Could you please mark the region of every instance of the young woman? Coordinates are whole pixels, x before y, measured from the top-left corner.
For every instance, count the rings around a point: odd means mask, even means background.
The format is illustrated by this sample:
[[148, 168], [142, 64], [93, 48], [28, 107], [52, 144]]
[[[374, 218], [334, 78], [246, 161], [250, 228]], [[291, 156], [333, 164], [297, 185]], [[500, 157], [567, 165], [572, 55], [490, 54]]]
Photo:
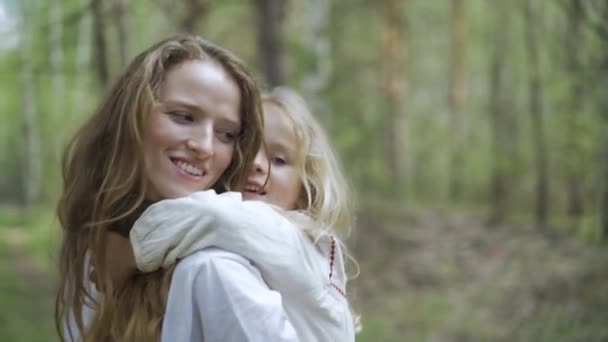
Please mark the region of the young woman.
[[[300, 97], [292, 91], [282, 88], [263, 98], [266, 149], [260, 149], [242, 193], [227, 193], [219, 195], [214, 191], [198, 192], [183, 198], [161, 201], [149, 207], [136, 222], [130, 234], [138, 269], [146, 273], [161, 266], [168, 267], [184, 256], [176, 268], [170, 294], [175, 305], [168, 304], [167, 313], [184, 313], [181, 317], [166, 318], [163, 327], [163, 341], [178, 336], [180, 340], [193, 340], [193, 332], [207, 340], [238, 341], [269, 340], [260, 327], [259, 312], [242, 304], [242, 298], [253, 297], [262, 302], [277, 300], [260, 295], [245, 282], [238, 281], [244, 273], [233, 272], [221, 262], [222, 258], [234, 259], [237, 253], [243, 264], [255, 266], [268, 285], [282, 295], [283, 305], [300, 341], [353, 341], [355, 328], [345, 291], [346, 279], [341, 245], [335, 233], [349, 229], [348, 195], [346, 184], [323, 131]], [[234, 253], [214, 249], [201, 249], [212, 246], [225, 249]]]
[[[179, 197], [211, 188], [221, 191], [239, 186], [244, 180], [260, 145], [262, 132], [260, 99], [255, 83], [239, 59], [227, 51], [198, 37], [178, 36], [158, 43], [136, 57], [106, 96], [93, 116], [82, 126], [66, 149], [63, 162], [63, 191], [58, 207], [58, 214], [63, 232], [60, 254], [60, 286], [56, 303], [57, 328], [61, 339], [92, 341], [132, 340], [159, 340], [172, 269], [161, 270], [125, 283], [118, 292], [114, 289], [106, 253], [106, 242], [109, 230], [127, 236], [135, 220], [150, 204], [162, 199]], [[280, 306], [262, 308], [282, 322], [287, 322]], [[91, 272], [100, 292], [95, 291], [88, 279]]]

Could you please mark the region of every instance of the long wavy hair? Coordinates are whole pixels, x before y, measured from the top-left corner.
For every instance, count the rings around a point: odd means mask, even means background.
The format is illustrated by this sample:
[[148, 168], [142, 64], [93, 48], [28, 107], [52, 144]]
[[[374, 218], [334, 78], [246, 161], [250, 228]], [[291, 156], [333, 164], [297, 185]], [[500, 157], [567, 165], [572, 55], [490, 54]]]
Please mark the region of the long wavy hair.
[[[76, 336], [82, 341], [150, 341], [159, 340], [167, 294], [173, 269], [162, 270], [150, 274], [133, 276], [122, 289], [113, 289], [105, 259], [105, 234], [107, 230], [114, 230], [126, 235], [135, 220], [150, 203], [145, 200], [146, 188], [142, 147], [142, 129], [167, 74], [172, 68], [186, 61], [196, 60], [217, 62], [234, 80], [240, 89], [240, 115], [242, 130], [237, 138], [231, 163], [214, 186], [217, 192], [240, 187], [245, 178], [262, 140], [261, 100], [256, 83], [242, 62], [230, 52], [199, 37], [190, 35], [180, 35], [159, 42], [137, 56], [111, 88], [91, 118], [87, 120], [66, 147], [62, 160], [63, 188], [57, 211], [63, 234], [59, 260], [60, 285], [56, 300], [55, 318], [57, 331], [62, 340], [74, 340]], [[89, 271], [93, 272], [102, 296], [93, 296], [88, 278]], [[91, 322], [84, 322], [83, 312], [87, 306], [95, 310]], [[91, 261], [95, 266], [91, 271]]]

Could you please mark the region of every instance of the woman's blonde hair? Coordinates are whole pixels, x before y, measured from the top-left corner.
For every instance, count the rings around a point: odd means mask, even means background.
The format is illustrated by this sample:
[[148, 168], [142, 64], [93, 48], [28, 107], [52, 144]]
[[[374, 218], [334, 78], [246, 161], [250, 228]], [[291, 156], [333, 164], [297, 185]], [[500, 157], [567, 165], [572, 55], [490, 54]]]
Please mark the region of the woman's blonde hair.
[[[126, 340], [159, 340], [167, 293], [172, 269], [136, 277], [120, 291], [113, 291], [105, 259], [105, 232], [109, 229], [127, 235], [134, 221], [149, 204], [145, 199], [146, 181], [143, 164], [142, 139], [142, 127], [158, 96], [160, 88], [168, 72], [178, 64], [192, 60], [209, 60], [218, 64], [234, 79], [240, 91], [240, 114], [242, 130], [237, 139], [231, 163], [213, 188], [219, 191], [239, 187], [244, 180], [262, 140], [262, 121], [260, 96], [255, 82], [242, 62], [230, 52], [199, 37], [190, 35], [179, 35], [160, 42], [138, 55], [109, 91], [92, 117], [88, 119], [67, 146], [63, 158], [63, 189], [57, 211], [63, 231], [63, 239], [60, 251], [60, 286], [56, 301], [56, 327], [61, 338], [73, 340], [75, 332], [85, 341]], [[87, 281], [88, 255], [96, 265], [93, 271], [104, 298], [93, 298], [85, 285]], [[84, 305], [92, 305], [96, 315], [92, 322], [83, 323], [83, 309]], [[74, 324], [67, 324], [70, 319], [74, 321], [77, 332], [73, 331]]]
[[298, 148], [297, 155], [297, 161], [302, 187], [303, 196], [298, 203], [297, 208], [305, 211], [325, 227], [330, 227], [340, 233], [345, 235], [349, 233], [351, 222], [351, 193], [336, 156], [320, 123], [311, 113], [304, 99], [294, 91], [286, 87], [278, 87], [261, 97], [264, 106], [272, 105], [289, 118], [292, 123]]

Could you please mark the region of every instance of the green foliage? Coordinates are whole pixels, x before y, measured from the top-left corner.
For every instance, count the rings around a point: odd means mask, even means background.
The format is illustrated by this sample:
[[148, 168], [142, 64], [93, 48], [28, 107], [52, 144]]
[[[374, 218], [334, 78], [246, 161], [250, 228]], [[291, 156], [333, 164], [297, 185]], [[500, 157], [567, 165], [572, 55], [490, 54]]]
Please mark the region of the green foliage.
[[25, 224], [27, 219], [24, 213], [22, 208], [15, 206], [0, 206], [0, 226], [19, 226]]
[[[380, 86], [384, 61], [383, 51], [384, 19], [380, 4], [337, 1], [331, 4], [328, 27], [319, 33], [328, 36], [331, 46], [331, 81], [322, 95], [329, 111], [328, 128], [333, 142], [342, 156], [348, 175], [361, 190], [389, 196], [442, 202], [447, 198], [449, 181], [450, 135], [448, 97], [449, 62], [451, 57], [450, 24], [451, 7], [444, 3], [409, 1], [401, 13], [403, 36], [402, 82], [406, 84], [400, 112], [405, 118], [403, 132], [406, 144], [398, 151], [406, 161], [406, 184], [397, 190], [389, 179], [389, 159], [384, 138], [388, 114]], [[529, 211], [533, 208], [534, 188], [533, 140], [528, 109], [528, 68], [525, 41], [526, 27], [523, 2], [503, 4], [498, 15], [488, 15], [494, 6], [482, 0], [464, 0], [465, 96], [462, 119], [466, 130], [463, 179], [464, 193], [460, 200], [476, 206], [487, 202], [489, 181], [495, 158], [489, 148], [492, 140], [488, 114], [490, 60], [493, 54], [492, 35], [497, 16], [508, 13], [508, 48], [505, 57], [505, 94], [513, 124], [502, 129], [512, 130], [513, 156], [500, 157], [498, 161], [513, 183], [507, 187], [512, 191], [513, 211]], [[574, 72], [566, 69], [570, 51], [566, 51], [563, 42], [567, 34], [568, 7], [554, 3], [537, 4], [543, 14], [538, 23], [540, 60], [551, 183], [551, 216], [565, 211], [564, 175], [575, 172], [584, 177], [584, 198], [597, 198], [595, 182], [600, 178], [596, 155], [601, 128], [605, 125], [601, 65], [606, 60], [603, 42], [592, 30], [583, 30], [579, 51], [580, 69]], [[82, 39], [80, 29], [91, 25], [91, 14], [80, 0], [64, 0], [61, 42], [50, 41], [50, 3], [32, 0], [18, 4], [4, 0], [12, 15], [22, 17], [34, 52], [29, 56], [34, 72], [36, 105], [43, 150], [44, 198], [48, 201], [56, 197], [59, 186], [59, 160], [63, 146], [79, 122], [91, 112], [101, 94], [96, 85], [92, 59], [87, 62], [86, 70], [77, 69], [78, 50], [84, 48], [92, 58], [90, 37]], [[3, 106], [0, 139], [3, 147], [0, 162], [4, 170], [0, 186], [3, 199], [21, 199], [22, 152], [19, 131], [21, 105], [18, 78], [21, 64], [18, 49], [0, 52], [0, 66], [3, 79], [1, 97]], [[235, 51], [259, 74], [256, 47], [256, 17], [253, 4], [230, 1], [210, 4], [199, 28], [201, 34]], [[129, 2], [129, 56], [133, 56], [152, 43], [175, 32], [186, 5], [178, 2], [170, 11], [156, 3]], [[306, 3], [292, 2], [286, 7], [284, 40], [289, 84], [298, 89], [303, 78], [320, 64], [315, 54], [303, 41], [308, 18]], [[53, 89], [53, 74], [49, 62], [50, 51], [58, 43], [65, 58], [60, 68], [66, 89]], [[120, 72], [114, 17], [108, 15], [108, 44], [113, 78]], [[582, 83], [585, 91], [578, 110], [571, 106], [573, 85]], [[106, 3], [103, 9], [108, 13], [113, 9]], [[58, 97], [62, 99], [63, 107], [57, 108]], [[593, 213], [594, 203], [585, 203]]]
[[26, 274], [15, 269], [15, 265], [8, 253], [8, 249], [4, 241], [0, 241], [0, 305], [5, 309], [0, 312], [0, 341], [21, 341], [36, 342], [57, 341], [53, 320], [53, 300], [52, 291], [49, 287], [48, 278], [38, 278], [34, 273]]
[[[492, 170], [498, 166], [508, 177], [509, 212], [506, 221], [521, 227], [534, 222], [536, 174], [534, 135], [529, 108], [529, 67], [525, 42], [527, 31], [524, 15], [525, 1], [495, 2], [480, 0], [464, 0], [464, 102], [461, 111], [465, 136], [462, 177], [463, 193], [456, 202], [449, 199], [450, 159], [452, 148], [449, 102], [449, 76], [452, 53], [449, 2], [409, 0], [403, 8], [400, 71], [404, 89], [398, 113], [404, 118], [401, 130], [405, 142], [392, 157], [387, 153], [386, 134], [390, 111], [381, 87], [386, 58], [383, 46], [387, 34], [380, 2], [332, 0], [328, 27], [321, 32], [331, 43], [331, 78], [320, 95], [327, 108], [327, 131], [343, 162], [345, 172], [357, 192], [361, 207], [373, 207], [376, 214], [385, 214], [387, 206], [403, 210], [402, 199], [415, 206], [439, 208], [484, 217], [489, 212]], [[50, 2], [1, 0], [14, 18], [22, 18], [18, 42], [31, 38], [32, 51], [23, 62], [18, 48], [0, 51], [0, 202], [10, 206], [0, 208], [0, 226], [24, 226], [28, 236], [26, 246], [38, 260], [54, 261], [59, 228], [52, 211], [60, 190], [60, 158], [62, 149], [84, 118], [88, 117], [103, 94], [97, 85], [91, 35], [82, 33], [81, 28], [91, 29], [92, 17], [85, 0], [62, 0], [63, 17], [61, 42], [50, 41]], [[567, 1], [535, 2], [541, 14], [537, 21], [544, 126], [546, 137], [549, 180], [549, 225], [555, 233], [574, 237], [592, 245], [603, 239], [599, 226], [601, 184], [606, 181], [605, 170], [601, 170], [602, 136], [608, 126], [607, 70], [608, 52], [605, 41], [584, 21], [578, 49], [571, 51], [565, 42], [570, 29]], [[601, 320], [605, 312], [597, 307], [558, 310], [554, 302], [541, 303], [537, 319], [526, 322], [513, 331], [486, 322], [482, 313], [472, 311], [467, 319], [453, 319], [461, 314], [445, 294], [447, 290], [424, 289], [415, 295], [392, 292], [366, 309], [361, 341], [442, 340], [490, 340], [506, 336], [523, 341], [578, 341], [606, 335]], [[208, 9], [198, 28], [200, 34], [236, 52], [251, 68], [263, 87], [257, 49], [255, 2], [239, 1], [210, 1]], [[42, 150], [43, 202], [26, 213], [17, 208], [23, 197], [25, 154], [22, 127], [22, 90], [19, 77], [25, 61], [33, 67], [34, 98]], [[157, 41], [178, 31], [179, 17], [185, 9], [185, 2], [173, 2], [175, 13], [160, 7], [165, 1], [129, 1], [129, 58]], [[316, 55], [303, 40], [307, 17], [305, 2], [290, 1], [286, 8], [284, 40], [288, 85], [300, 90], [305, 77], [320, 65]], [[498, 28], [507, 31], [504, 65], [503, 111], [508, 118], [500, 129], [508, 133], [507, 150], [497, 155], [492, 149], [490, 70], [495, 52], [494, 33]], [[0, 306], [24, 309], [14, 315], [15, 320], [0, 315], [0, 340], [15, 340], [17, 331], [29, 334], [26, 317], [38, 315], [19, 303], [23, 298], [19, 276], [0, 259]], [[112, 80], [122, 71], [113, 16], [106, 17]], [[568, 217], [568, 176], [579, 180], [584, 208], [581, 218]], [[53, 46], [61, 47], [64, 57], [59, 76], [63, 77], [64, 89], [55, 89], [49, 56]], [[406, 160], [405, 184], [398, 188], [391, 180], [390, 160], [398, 157]], [[488, 302], [500, 302], [491, 291], [479, 296]], [[498, 18], [508, 14], [507, 27], [497, 27]], [[89, 56], [82, 66], [78, 64], [79, 50]], [[578, 57], [578, 68], [569, 67], [570, 57]], [[380, 228], [388, 223], [379, 220], [369, 225]], [[395, 203], [374, 203], [378, 198], [389, 199]], [[45, 340], [40, 337], [25, 335], [24, 340]], [[438, 326], [445, 328], [442, 335], [432, 331]], [[584, 20], [600, 19], [600, 12]], [[105, 9], [109, 14], [111, 2], [104, 2]], [[608, 305], [603, 297], [597, 301]], [[411, 233], [406, 226], [400, 231]]]
[[607, 318], [608, 293], [604, 285], [607, 274], [603, 261], [607, 252], [605, 248], [575, 241], [565, 234], [548, 237], [541, 234], [533, 227], [522, 224], [515, 226], [489, 227], [478, 219], [410, 205], [405, 210], [377, 200], [376, 206], [381, 209], [369, 208], [363, 209], [361, 226], [353, 249], [360, 263], [362, 275], [351, 283], [356, 298], [365, 303], [362, 307], [363, 331], [360, 339], [364, 341], [460, 341], [599, 341], [608, 336], [604, 322]]
[[21, 208], [13, 207], [0, 207], [0, 306], [7, 309], [0, 311], [0, 341], [57, 341], [54, 323], [53, 303], [55, 292], [56, 276], [49, 270], [54, 270], [56, 257], [50, 253], [50, 250], [56, 251], [56, 243], [58, 232], [56, 226], [51, 225], [53, 214], [51, 210], [43, 208], [35, 211], [27, 211]]

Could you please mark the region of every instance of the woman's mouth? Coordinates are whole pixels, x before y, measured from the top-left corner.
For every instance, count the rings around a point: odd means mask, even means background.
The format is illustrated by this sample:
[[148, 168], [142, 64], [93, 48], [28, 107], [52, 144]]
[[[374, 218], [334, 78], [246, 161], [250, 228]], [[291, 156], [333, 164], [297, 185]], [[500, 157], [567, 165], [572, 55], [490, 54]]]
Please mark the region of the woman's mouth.
[[202, 169], [188, 162], [181, 159], [171, 158], [172, 163], [183, 173], [189, 176], [195, 177], [199, 178], [204, 176], [206, 172]]

